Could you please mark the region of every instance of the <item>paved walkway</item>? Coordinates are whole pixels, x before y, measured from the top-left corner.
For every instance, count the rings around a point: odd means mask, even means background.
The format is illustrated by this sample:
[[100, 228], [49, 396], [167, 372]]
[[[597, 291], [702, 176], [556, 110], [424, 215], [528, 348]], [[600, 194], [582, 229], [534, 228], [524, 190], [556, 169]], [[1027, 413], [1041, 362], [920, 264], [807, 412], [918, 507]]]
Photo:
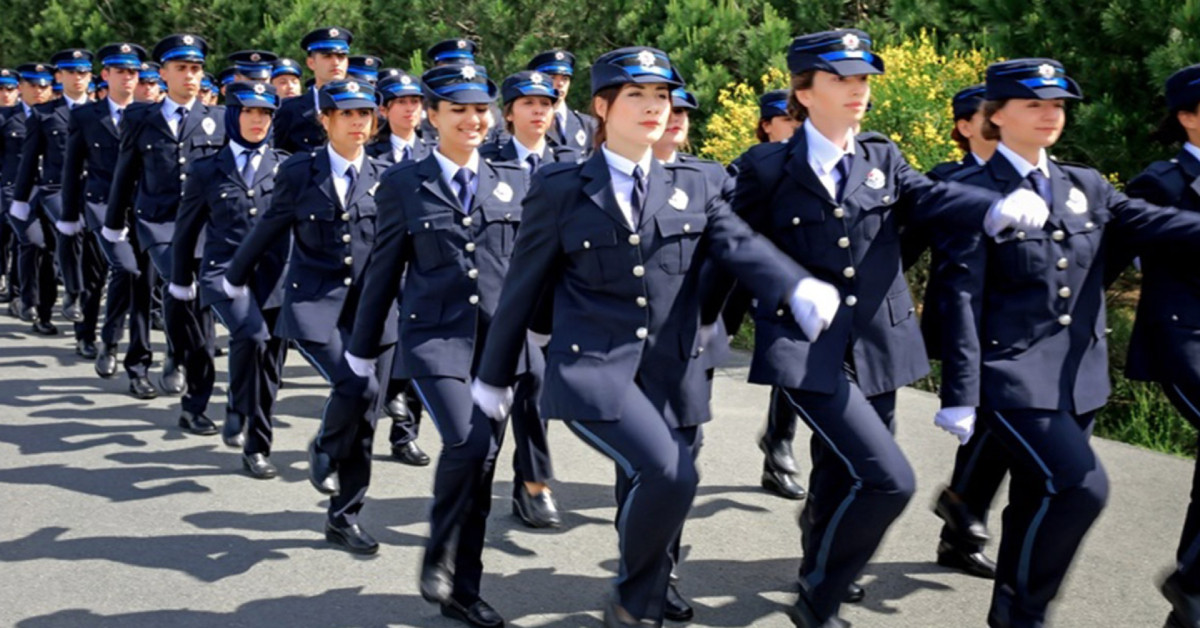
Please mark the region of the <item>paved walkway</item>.
[[[28, 335], [25, 325], [7, 317], [0, 320], [0, 568], [0, 627], [183, 628], [206, 626], [369, 627], [396, 626], [457, 627], [418, 597], [415, 585], [433, 468], [415, 469], [388, 461], [385, 439], [377, 439], [375, 480], [363, 520], [383, 545], [378, 557], [363, 559], [329, 548], [322, 538], [323, 500], [308, 486], [303, 451], [327, 389], [311, 369], [291, 354], [278, 418], [275, 460], [283, 475], [274, 481], [255, 481], [240, 473], [239, 455], [214, 437], [185, 436], [175, 427], [177, 399], [138, 402], [125, 394], [125, 376], [103, 381], [73, 354], [70, 334], [47, 340]], [[767, 389], [744, 384], [744, 366], [718, 372], [714, 405], [716, 420], [707, 426], [700, 491], [685, 531], [681, 589], [697, 606], [695, 626], [790, 626], [782, 610], [791, 601], [798, 554], [797, 505], [768, 495], [757, 487], [761, 458], [755, 447], [766, 405]], [[483, 594], [515, 626], [598, 626], [601, 600], [615, 567], [611, 464], [554, 424], [551, 437], [558, 475], [556, 494], [566, 513], [564, 530], [553, 532], [527, 530], [509, 514], [510, 473], [499, 472], [489, 533]], [[1171, 563], [1192, 477], [1192, 462], [1099, 440], [1095, 443], [1113, 481], [1110, 505], [1088, 539], [1052, 620], [1059, 627], [1160, 626], [1167, 610], [1153, 583]], [[930, 424], [937, 400], [926, 394], [904, 390], [898, 411], [902, 446], [917, 470], [919, 492], [866, 572], [867, 600], [843, 613], [857, 627], [983, 627], [991, 583], [950, 572], [932, 563], [939, 522], [928, 509], [935, 492], [948, 477], [956, 442]], [[419, 442], [432, 454], [438, 450], [436, 433], [428, 424]], [[808, 434], [802, 431], [796, 452], [803, 454]], [[223, 402], [210, 413], [217, 422], [223, 418]]]

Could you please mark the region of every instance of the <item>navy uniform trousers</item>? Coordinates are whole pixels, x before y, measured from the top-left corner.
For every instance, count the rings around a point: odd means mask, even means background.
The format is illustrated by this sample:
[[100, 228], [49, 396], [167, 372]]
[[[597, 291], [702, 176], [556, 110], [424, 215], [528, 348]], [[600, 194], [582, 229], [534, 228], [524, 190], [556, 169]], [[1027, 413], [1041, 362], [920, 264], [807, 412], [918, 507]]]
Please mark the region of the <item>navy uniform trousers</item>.
[[104, 321], [100, 330], [100, 339], [107, 347], [114, 348], [120, 343], [127, 324], [130, 337], [122, 364], [131, 379], [147, 377], [153, 359], [150, 317], [152, 292], [156, 275], [147, 253], [136, 244], [136, 233], [130, 230], [130, 241], [112, 243], [104, 239], [97, 230], [94, 236], [107, 263], [109, 270], [105, 303]]

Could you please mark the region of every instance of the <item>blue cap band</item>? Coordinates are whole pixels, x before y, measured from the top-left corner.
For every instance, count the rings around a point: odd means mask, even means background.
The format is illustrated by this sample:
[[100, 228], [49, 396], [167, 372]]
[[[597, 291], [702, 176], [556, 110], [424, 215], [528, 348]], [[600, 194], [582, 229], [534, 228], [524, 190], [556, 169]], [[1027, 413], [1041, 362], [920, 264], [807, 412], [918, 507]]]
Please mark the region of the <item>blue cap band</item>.
[[92, 70], [92, 63], [87, 60], [72, 60], [68, 61], [63, 61], [55, 65], [58, 70], [72, 70], [79, 69]]
[[440, 53], [434, 57], [435, 61], [440, 61], [446, 59], [454, 59], [459, 58], [474, 59], [474, 54], [465, 48], [451, 51]]
[[198, 58], [202, 60], [206, 57], [200, 48], [192, 46], [184, 46], [171, 49], [163, 54], [162, 61], [165, 62], [182, 58]]
[[420, 87], [414, 83], [406, 85], [398, 83], [394, 84], [389, 84], [382, 89], [393, 96], [401, 96], [408, 95], [419, 96], [423, 94], [423, 93]]
[[160, 74], [156, 71], [147, 71], [139, 73], [139, 81], [156, 81], [156, 82], [160, 80]]
[[435, 93], [441, 95], [445, 95], [462, 91], [478, 91], [488, 93], [489, 89], [486, 84], [474, 83], [457, 83], [441, 87], [434, 88]]
[[1018, 81], [1024, 86], [1035, 89], [1045, 87], [1055, 86], [1065, 90], [1069, 88], [1066, 80], [1062, 78], [1053, 78], [1049, 79], [1041, 78], [1033, 78], [1031, 79], [1025, 79]]
[[535, 69], [538, 71], [547, 74], [551, 74], [573, 76], [573, 70], [569, 63], [555, 63], [542, 64]]
[[16, 87], [18, 85], [18, 81], [10, 77], [0, 77], [0, 86], [12, 87]]
[[349, 44], [345, 41], [338, 38], [333, 40], [322, 40], [313, 42], [307, 47], [308, 52], [348, 53], [350, 49]]
[[378, 79], [378, 71], [357, 67], [352, 67], [348, 69], [348, 73], [354, 75], [362, 77], [370, 80], [373, 82]]
[[835, 61], [849, 59], [862, 60], [870, 64], [875, 59], [874, 55], [870, 52], [858, 50], [852, 51], [846, 50], [842, 50], [816, 55], [822, 59], [830, 62]]
[[20, 75], [22, 79], [32, 82], [33, 81], [42, 81], [53, 82], [53, 77], [47, 73], [23, 72]]
[[370, 103], [373, 107], [375, 103], [373, 98], [365, 95], [361, 92], [353, 92], [348, 91], [329, 95], [334, 101], [341, 101], [354, 99], [358, 99]]
[[136, 55], [128, 54], [118, 54], [109, 56], [104, 58], [101, 63], [103, 66], [120, 67], [129, 67], [132, 69], [140, 69], [141, 60]]
[[272, 71], [271, 76], [273, 78], [283, 75], [301, 76], [301, 72], [297, 68], [290, 66], [281, 66], [276, 68]]
[[252, 105], [247, 104], [248, 101], [260, 103], [272, 107], [278, 106], [275, 100], [266, 94], [258, 94], [251, 92], [240, 92], [234, 95], [239, 101], [242, 107], [251, 107]]

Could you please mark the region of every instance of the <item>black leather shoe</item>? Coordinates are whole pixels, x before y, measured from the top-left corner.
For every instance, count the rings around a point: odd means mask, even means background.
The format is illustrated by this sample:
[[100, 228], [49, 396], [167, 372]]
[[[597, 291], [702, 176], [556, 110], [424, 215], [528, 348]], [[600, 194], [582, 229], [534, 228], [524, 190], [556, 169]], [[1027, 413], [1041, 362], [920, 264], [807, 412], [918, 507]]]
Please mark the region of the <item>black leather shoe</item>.
[[64, 319], [70, 322], [81, 322], [85, 319], [83, 313], [78, 301], [78, 295], [73, 295], [69, 293], [65, 295], [62, 310], [62, 314]]
[[1168, 616], [1164, 625], [1164, 628], [1190, 628], [1184, 624], [1172, 611]]
[[533, 528], [558, 528], [561, 524], [561, 520], [556, 503], [549, 491], [545, 490], [535, 496], [530, 494], [523, 483], [517, 482], [514, 488], [512, 504], [513, 513], [527, 526]]
[[761, 482], [763, 488], [783, 498], [793, 500], [803, 500], [808, 495], [803, 487], [798, 484], [790, 474], [764, 469]]
[[419, 447], [414, 441], [400, 445], [392, 445], [391, 452], [392, 457], [401, 463], [412, 466], [428, 466], [431, 462], [430, 457], [423, 451]]
[[245, 423], [244, 418], [236, 412], [228, 411], [222, 429], [222, 439], [225, 445], [234, 448], [240, 449], [244, 447], [245, 443], [245, 437], [244, 433]]
[[484, 628], [497, 628], [502, 627], [506, 624], [503, 619], [491, 606], [481, 599], [477, 600], [469, 606], [465, 606], [452, 599], [448, 603], [441, 604], [441, 614], [445, 617], [457, 620], [473, 626]]
[[990, 540], [990, 536], [984, 523], [970, 513], [961, 498], [947, 487], [942, 490], [934, 506], [934, 511], [937, 516], [942, 519], [950, 530], [965, 543], [982, 546]]
[[32, 327], [32, 333], [43, 336], [53, 336], [58, 334], [58, 329], [54, 324], [48, 321], [34, 321]]
[[779, 472], [791, 474], [799, 473], [794, 457], [791, 442], [786, 440], [778, 441], [771, 441], [764, 435], [759, 442], [759, 447], [765, 455], [766, 464], [772, 469]]
[[1171, 603], [1173, 610], [1171, 617], [1181, 626], [1190, 627], [1200, 625], [1200, 592], [1189, 591], [1185, 588], [1180, 575], [1178, 571], [1173, 571], [1163, 582], [1160, 589], [1164, 597]]
[[99, 356], [95, 341], [83, 340], [76, 340], [76, 354], [85, 359], [90, 360], [95, 360]]
[[17, 315], [19, 319], [25, 322], [33, 323], [36, 318], [36, 309], [32, 306], [26, 306], [22, 303], [18, 303], [18, 313]]
[[309, 473], [310, 482], [318, 492], [328, 495], [337, 495], [340, 489], [338, 478], [335, 470], [333, 461], [329, 455], [317, 449], [315, 439], [309, 442], [308, 451]]
[[198, 414], [182, 410], [178, 423], [181, 428], [193, 434], [205, 436], [218, 434], [219, 430], [211, 420], [202, 413]]
[[130, 380], [129, 390], [130, 394], [137, 399], [146, 400], [153, 399], [158, 396], [158, 392], [150, 382], [148, 378], [142, 377], [135, 377]]
[[175, 365], [169, 361], [165, 365], [159, 381], [160, 388], [164, 394], [171, 395], [177, 395], [182, 394], [185, 389], [186, 383], [185, 371], [183, 367]]
[[105, 345], [96, 357], [95, 368], [96, 373], [101, 377], [106, 379], [115, 376], [117, 369], [117, 349], [116, 345]]
[[385, 402], [384, 409], [385, 413], [392, 419], [401, 419], [406, 418], [408, 414], [403, 392]]
[[444, 566], [440, 565], [423, 565], [419, 584], [419, 588], [422, 598], [429, 602], [443, 604], [447, 604], [452, 601], [453, 581], [450, 571]]
[[981, 551], [975, 551], [971, 548], [961, 548], [945, 541], [940, 541], [937, 552], [937, 564], [958, 570], [970, 575], [986, 579], [996, 579], [996, 563]]
[[851, 583], [848, 587], [847, 594], [843, 601], [846, 603], [860, 603], [865, 597], [866, 593], [864, 588], [860, 585], [856, 583]]
[[379, 548], [379, 543], [356, 523], [348, 526], [338, 526], [327, 520], [325, 528], [325, 537], [328, 542], [341, 547], [354, 554], [369, 555], [377, 553]]
[[150, 319], [151, 329], [159, 331], [164, 331], [165, 327], [163, 315], [161, 311], [156, 309], [151, 312]]
[[807, 596], [802, 590], [799, 595], [796, 603], [788, 608], [787, 612], [793, 623], [798, 628], [849, 628], [851, 624], [835, 616], [831, 617], [823, 622], [818, 619]]
[[687, 622], [693, 619], [694, 615], [694, 610], [687, 601], [678, 591], [674, 584], [670, 584], [667, 589], [666, 596], [663, 607], [663, 615], [665, 619], [677, 622]]
[[260, 453], [243, 454], [242, 459], [244, 469], [253, 477], [257, 479], [268, 479], [275, 478], [278, 474], [277, 468], [271, 463], [267, 455]]

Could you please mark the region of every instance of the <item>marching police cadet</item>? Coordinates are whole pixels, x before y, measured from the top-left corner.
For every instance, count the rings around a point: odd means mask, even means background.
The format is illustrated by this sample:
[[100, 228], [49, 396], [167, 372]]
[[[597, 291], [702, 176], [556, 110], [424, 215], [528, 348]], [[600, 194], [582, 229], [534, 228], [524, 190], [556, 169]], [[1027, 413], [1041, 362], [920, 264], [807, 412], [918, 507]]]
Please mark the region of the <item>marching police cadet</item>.
[[302, 71], [299, 65], [295, 60], [288, 58], [281, 58], [273, 63], [270, 81], [281, 101], [289, 99], [300, 95], [302, 91], [300, 83]]
[[236, 80], [237, 69], [233, 65], [220, 70], [216, 76], [216, 82], [220, 95], [224, 97], [227, 86]]
[[283, 102], [274, 119], [274, 143], [278, 148], [291, 153], [311, 152], [325, 143], [325, 134], [319, 119], [319, 89], [330, 81], [347, 78], [348, 57], [353, 36], [348, 30], [338, 27], [322, 27], [309, 32], [301, 39], [301, 46], [307, 53], [306, 65], [314, 74], [313, 88], [296, 98]]
[[[639, 46], [610, 51], [597, 59], [591, 70], [593, 109], [600, 122], [596, 138], [601, 147], [583, 164], [557, 164], [541, 169], [524, 204], [523, 223], [472, 393], [483, 413], [498, 419], [506, 413], [520, 351], [542, 295], [554, 303], [542, 411], [546, 416], [564, 419], [573, 432], [615, 462], [622, 480], [617, 483], [620, 571], [605, 607], [605, 626], [659, 624], [665, 611], [673, 549], [699, 483], [693, 455], [701, 440], [701, 424], [708, 420], [710, 387], [698, 344], [701, 322], [700, 264], [706, 254], [726, 264], [767, 304], [783, 304], [809, 276], [734, 217], [706, 169], [683, 162], [666, 167], [653, 158], [651, 147], [663, 132], [671, 109], [670, 89], [681, 86], [664, 52]], [[812, 317], [811, 301], [806, 301], [805, 317]]]
[[[27, 121], [36, 115], [35, 107], [50, 101], [53, 65], [31, 63], [18, 66], [20, 102], [4, 119], [4, 166], [0, 176], [4, 190], [4, 206], [18, 243], [17, 252], [19, 303], [14, 309], [22, 320], [34, 323], [33, 331], [40, 335], [57, 335], [57, 329], [50, 320], [54, 303], [57, 297], [57, 284], [55, 279], [52, 252], [45, 249], [54, 243], [51, 229], [40, 214], [34, 215], [28, 203], [13, 205], [27, 134]], [[46, 281], [38, 281], [39, 276], [45, 277]]]
[[[113, 244], [101, 236], [115, 164], [118, 158], [121, 128], [126, 110], [132, 105], [140, 68], [147, 52], [140, 46], [130, 43], [114, 43], [102, 47], [97, 54], [102, 68], [101, 76], [110, 87], [105, 98], [70, 111], [62, 179], [62, 222], [68, 224], [83, 221], [101, 252], [100, 263], [91, 267], [91, 272], [108, 273], [105, 316], [100, 331], [101, 347], [96, 357], [95, 370], [103, 378], [116, 375], [118, 344], [128, 319], [130, 338], [123, 364], [130, 379], [129, 392], [138, 399], [153, 399], [158, 394], [147, 375], [152, 359], [149, 320], [151, 281], [149, 258], [129, 241]], [[125, 269], [134, 266], [139, 271], [133, 274]]]
[[[426, 53], [431, 60], [434, 67], [446, 65], [467, 65], [477, 63], [476, 59], [477, 47], [473, 41], [466, 39], [451, 39], [440, 41], [429, 48]], [[490, 106], [490, 111], [493, 117], [490, 127], [489, 136], [485, 139], [485, 143], [507, 139], [505, 131], [500, 122], [503, 118], [499, 109], [493, 101]], [[422, 134], [433, 141], [437, 138], [436, 131], [426, 119], [422, 127]]]
[[[203, 157], [194, 162], [181, 202], [173, 241], [172, 292], [184, 292], [212, 309], [230, 332], [229, 365], [229, 407], [240, 418], [224, 422], [223, 436], [227, 445], [243, 447], [242, 465], [253, 478], [270, 479], [278, 474], [269, 458], [272, 439], [272, 413], [281, 378], [284, 340], [272, 334], [282, 300], [281, 282], [291, 240], [282, 236], [258, 256], [254, 274], [248, 278], [249, 295], [234, 299], [225, 294], [221, 281], [238, 247], [272, 202], [275, 170], [287, 155], [268, 146], [271, 118], [279, 103], [274, 88], [262, 82], [233, 82], [226, 91], [225, 128], [230, 142], [215, 155]], [[192, 271], [191, 254], [204, 233], [204, 251], [196, 286]]]
[[379, 57], [368, 55], [355, 55], [349, 57], [347, 71], [348, 76], [357, 80], [367, 82], [374, 86], [379, 81], [379, 71], [382, 65], [382, 61]]
[[[372, 388], [350, 371], [343, 355], [360, 298], [364, 270], [376, 232], [376, 183], [386, 166], [368, 157], [362, 149], [373, 133], [377, 106], [373, 87], [351, 79], [326, 82], [319, 91], [319, 120], [329, 141], [316, 150], [291, 156], [278, 170], [270, 208], [242, 242], [227, 269], [223, 284], [226, 294], [236, 301], [250, 296], [250, 280], [263, 254], [292, 238], [276, 336], [293, 341], [307, 361], [332, 385], [332, 393], [324, 410], [320, 431], [308, 446], [309, 480], [318, 491], [331, 496], [324, 538], [354, 554], [374, 554], [379, 545], [358, 523], [370, 477], [375, 400], [367, 397]], [[384, 351], [375, 365], [377, 374], [385, 378], [390, 371], [391, 351]], [[388, 344], [396, 342], [392, 325], [382, 341]], [[395, 307], [384, 315], [395, 321]]]
[[0, 68], [0, 109], [12, 107], [16, 105], [19, 99], [18, 80], [18, 74], [11, 69], [5, 68]]
[[[12, 226], [7, 219], [0, 217], [0, 303], [12, 303], [16, 293], [17, 251], [17, 240]], [[19, 102], [18, 75], [13, 69], [0, 68], [0, 124], [2, 124], [7, 112]], [[6, 194], [0, 203], [0, 212], [6, 212], [9, 201]], [[4, 140], [0, 136], [0, 149], [2, 149]]]
[[803, 555], [800, 571], [800, 596], [788, 612], [797, 626], [844, 626], [837, 613], [851, 586], [915, 491], [913, 471], [892, 435], [896, 389], [924, 375], [929, 369], [910, 294], [901, 266], [899, 228], [902, 224], [934, 221], [969, 228], [1040, 225], [1048, 212], [1045, 203], [1028, 189], [1004, 197], [969, 186], [934, 182], [911, 170], [893, 143], [878, 134], [855, 135], [870, 99], [868, 76], [883, 73], [883, 64], [863, 31], [848, 29], [798, 36], [787, 51], [791, 83], [789, 112], [804, 124], [787, 144], [769, 143], [753, 146], [739, 162], [733, 208], [817, 278], [822, 292], [802, 291], [816, 302], [822, 326], [807, 331], [793, 323], [785, 310], [760, 299], [755, 310], [755, 350], [749, 381], [781, 387], [788, 402], [814, 432], [811, 491], [801, 516]]
[[525, 68], [549, 76], [559, 98], [555, 105], [554, 122], [547, 135], [549, 142], [555, 146], [569, 146], [579, 151], [583, 157], [589, 157], [593, 146], [592, 138], [596, 127], [596, 120], [589, 115], [570, 109], [566, 101], [574, 74], [576, 59], [574, 55], [568, 51], [555, 49], [543, 52], [533, 57]]
[[213, 106], [219, 104], [221, 93], [216, 77], [209, 73], [205, 73], [200, 86], [199, 97], [204, 105]]
[[[423, 160], [392, 167], [381, 182], [378, 198], [380, 214], [379, 235], [373, 247], [346, 359], [359, 376], [387, 343], [382, 337], [393, 329], [387, 310], [401, 289], [400, 349], [406, 370], [444, 441], [435, 476], [429, 537], [422, 562], [420, 589], [424, 599], [441, 604], [441, 614], [475, 626], [504, 626], [504, 620], [480, 595], [481, 561], [495, 465], [506, 422], [492, 420], [472, 408], [469, 380], [490, 324], [519, 223], [526, 181], [517, 163], [483, 161], [478, 152], [492, 120], [488, 112], [499, 91], [482, 66], [469, 63], [435, 67], [422, 76], [428, 119], [439, 131], [439, 147]], [[528, 350], [520, 370], [521, 420], [535, 421], [540, 352]]]
[[[385, 123], [374, 141], [366, 147], [368, 155], [384, 163], [397, 164], [425, 159], [434, 148], [434, 143], [426, 141], [418, 132], [423, 113], [423, 90], [418, 79], [396, 68], [380, 72], [384, 76], [376, 86], [381, 100], [380, 110]], [[395, 355], [390, 380], [385, 393], [383, 409], [393, 420], [389, 436], [393, 458], [402, 463], [414, 466], [427, 466], [431, 461], [430, 457], [415, 442], [418, 437], [420, 420], [423, 409], [418, 395], [411, 385], [401, 355]], [[397, 319], [397, 331], [401, 323]]]
[[93, 100], [100, 101], [104, 100], [108, 95], [108, 91], [109, 87], [107, 82], [102, 80], [101, 82], [95, 83], [93, 95]]
[[[1158, 382], [1181, 415], [1194, 425], [1200, 425], [1200, 361], [1193, 323], [1200, 308], [1200, 291], [1196, 287], [1194, 267], [1155, 250], [1140, 251], [1142, 277], [1140, 299], [1126, 363], [1126, 374], [1130, 379]], [[1168, 113], [1156, 135], [1166, 145], [1183, 144], [1174, 159], [1154, 163], [1127, 185], [1126, 192], [1129, 196], [1194, 212], [1200, 210], [1200, 116], [1200, 65], [1193, 65], [1176, 72], [1167, 79], [1165, 88]], [[1200, 570], [1196, 563], [1200, 550], [1200, 470], [1193, 476], [1193, 490], [1177, 551], [1177, 565], [1162, 584], [1162, 592], [1174, 607], [1166, 625], [1170, 628], [1181, 628], [1200, 624]], [[1109, 270], [1110, 278], [1123, 268], [1118, 267]]]
[[792, 137], [799, 123], [788, 115], [787, 106], [788, 90], [772, 90], [762, 94], [759, 98], [760, 117], [755, 132], [756, 137], [760, 143], [777, 142], [785, 142]]
[[234, 80], [254, 82], [270, 82], [274, 62], [279, 58], [275, 53], [263, 50], [245, 50], [228, 54], [227, 59], [234, 64]]
[[57, 100], [63, 98], [63, 85], [56, 80], [52, 85], [52, 95], [51, 100]]
[[[161, 105], [148, 104], [130, 108], [124, 115], [118, 159], [114, 172], [102, 235], [112, 243], [128, 240], [127, 208], [134, 207], [137, 246], [147, 254], [159, 275], [166, 280], [172, 276], [172, 241], [177, 211], [192, 164], [199, 158], [216, 153], [225, 142], [224, 111], [219, 107], [210, 107], [197, 100], [208, 43], [199, 36], [181, 34], [168, 36], [155, 45], [154, 55], [167, 79], [168, 93]], [[163, 295], [164, 319], [170, 354], [159, 385], [167, 394], [183, 393], [179, 426], [197, 435], [216, 435], [217, 428], [205, 414], [214, 382], [212, 311], [184, 298], [188, 293], [177, 290]], [[138, 272], [137, 268], [125, 268], [129, 272]]]
[[139, 74], [138, 86], [134, 96], [135, 101], [141, 103], [158, 103], [164, 98], [161, 85], [160, 64], [153, 61], [147, 61], [142, 63], [142, 68]]
[[1200, 239], [1200, 215], [1157, 207], [1117, 192], [1098, 171], [1082, 166], [1050, 161], [1045, 151], [1058, 140], [1066, 121], [1065, 102], [1081, 98], [1080, 88], [1053, 59], [1014, 59], [987, 67], [983, 135], [1001, 140], [987, 165], [961, 179], [964, 183], [999, 191], [1034, 189], [1053, 208], [1044, 227], [968, 233], [945, 244], [949, 261], [939, 311], [944, 326], [942, 407], [935, 421], [953, 434], [970, 434], [976, 413], [1007, 449], [1011, 478], [988, 624], [994, 628], [1041, 626], [1082, 539], [1103, 508], [1108, 494], [1107, 474], [1089, 444], [1095, 414], [1105, 403], [1110, 390], [1105, 337], [1105, 280], [1109, 255], [1117, 251], [1142, 255], [1151, 251], [1180, 260], [1192, 256]]
[[[969, 439], [958, 448], [950, 483], [939, 494], [934, 506], [934, 513], [944, 521], [937, 552], [937, 564], [961, 570], [970, 575], [986, 578], [995, 578], [995, 563], [982, 551], [990, 538], [986, 523], [989, 509], [1008, 469], [1007, 454], [997, 438], [991, 435], [985, 425], [979, 424]], [[952, 99], [952, 108], [955, 124], [952, 137], [963, 153], [963, 159], [940, 164], [926, 173], [931, 180], [961, 180], [973, 171], [983, 167], [994, 152], [997, 141], [982, 136], [983, 115], [980, 110], [986, 86], [981, 84], [958, 91]], [[938, 308], [941, 285], [940, 269], [945, 265], [943, 246], [933, 245], [930, 275], [925, 294], [925, 304], [920, 324], [930, 359], [941, 359], [941, 325]], [[905, 231], [903, 245], [906, 268], [912, 264], [937, 235], [918, 229]], [[942, 237], [956, 237], [951, 233]]]

